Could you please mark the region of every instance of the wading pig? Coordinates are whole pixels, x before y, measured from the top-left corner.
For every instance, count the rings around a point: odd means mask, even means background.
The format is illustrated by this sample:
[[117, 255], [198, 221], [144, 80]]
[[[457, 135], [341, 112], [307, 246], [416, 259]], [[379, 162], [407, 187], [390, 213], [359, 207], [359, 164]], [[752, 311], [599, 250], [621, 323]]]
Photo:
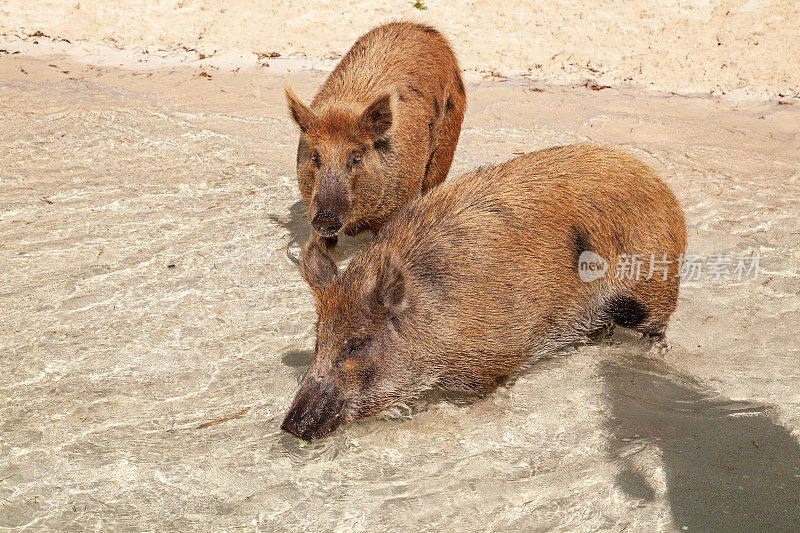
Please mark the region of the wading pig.
[[445, 180], [453, 158], [466, 105], [465, 91], [457, 61], [447, 41], [437, 30], [425, 25], [407, 22], [394, 22], [376, 28], [359, 38], [330, 75], [309, 106], [304, 105], [287, 85], [286, 96], [291, 116], [301, 130], [297, 153], [297, 171], [299, 186], [311, 222], [318, 235], [324, 237], [328, 246], [335, 246], [340, 231], [352, 236], [366, 230], [376, 232], [416, 196]]
[[[495, 390], [525, 359], [552, 353], [607, 325], [618, 324], [657, 338], [662, 337], [677, 300], [680, 279], [676, 276], [686, 240], [684, 217], [673, 193], [643, 163], [614, 149], [582, 144], [542, 150], [460, 176], [413, 200], [340, 273], [319, 239], [310, 239], [304, 250], [302, 273], [314, 293], [317, 315], [317, 343], [310, 367], [281, 428], [304, 440], [322, 437], [350, 421], [379, 414], [432, 387], [482, 394]], [[582, 268], [587, 256], [597, 267], [589, 277]], [[627, 265], [640, 265], [638, 274]]]

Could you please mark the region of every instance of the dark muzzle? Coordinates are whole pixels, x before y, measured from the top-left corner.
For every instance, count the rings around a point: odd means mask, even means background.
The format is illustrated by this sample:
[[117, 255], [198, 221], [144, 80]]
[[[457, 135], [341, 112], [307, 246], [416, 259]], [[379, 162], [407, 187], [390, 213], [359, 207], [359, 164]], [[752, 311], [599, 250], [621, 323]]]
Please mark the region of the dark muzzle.
[[343, 424], [344, 420], [343, 413], [344, 401], [334, 386], [322, 383], [314, 379], [306, 379], [297, 394], [291, 407], [282, 424], [281, 429], [296, 437], [307, 441], [324, 437]]
[[312, 221], [312, 225], [319, 234], [326, 237], [330, 237], [336, 235], [342, 227], [342, 224], [340, 220], [333, 212], [326, 210], [322, 210], [317, 213]]

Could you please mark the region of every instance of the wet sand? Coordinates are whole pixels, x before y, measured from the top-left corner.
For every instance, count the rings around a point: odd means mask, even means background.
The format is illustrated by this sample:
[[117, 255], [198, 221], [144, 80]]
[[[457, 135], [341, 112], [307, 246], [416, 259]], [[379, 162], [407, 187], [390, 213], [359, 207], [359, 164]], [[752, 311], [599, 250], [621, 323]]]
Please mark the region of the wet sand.
[[[467, 73], [469, 106], [451, 174], [543, 147], [586, 140], [620, 145], [653, 166], [675, 192], [687, 215], [690, 254], [762, 255], [757, 279], [686, 281], [668, 334], [670, 349], [662, 358], [644, 352], [637, 340], [620, 332], [612, 341], [534, 363], [509, 386], [476, 403], [437, 398], [411, 418], [354, 423], [323, 442], [304, 446], [278, 429], [308, 362], [313, 345], [314, 308], [291, 257], [308, 230], [296, 187], [294, 164], [297, 133], [286, 112], [281, 88], [287, 77], [302, 97], [310, 97], [326, 74], [289, 59], [272, 59], [269, 67], [182, 66], [172, 53], [142, 69], [88, 64], [65, 52], [44, 56], [0, 54], [0, 314], [3, 323], [0, 338], [0, 527], [67, 530], [104, 529], [298, 530], [473, 529], [518, 530], [788, 529], [798, 522], [800, 407], [800, 338], [796, 325], [800, 316], [800, 104], [794, 99], [691, 98], [621, 87], [602, 90]], [[346, 242], [349, 255], [369, 238]]]

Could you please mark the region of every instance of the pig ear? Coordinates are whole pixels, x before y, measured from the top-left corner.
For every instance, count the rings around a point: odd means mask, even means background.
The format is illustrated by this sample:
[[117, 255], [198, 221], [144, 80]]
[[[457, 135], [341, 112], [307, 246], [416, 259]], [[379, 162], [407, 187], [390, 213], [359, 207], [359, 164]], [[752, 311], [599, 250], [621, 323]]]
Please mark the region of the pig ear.
[[395, 315], [401, 312], [407, 306], [406, 285], [407, 276], [399, 260], [393, 254], [389, 253], [384, 259], [383, 267], [376, 285], [375, 293], [375, 297], [379, 304], [383, 306], [391, 315]]
[[318, 292], [335, 279], [338, 274], [338, 268], [335, 262], [329, 254], [325, 241], [312, 235], [307, 242], [303, 250], [301, 268], [301, 274], [314, 292]]
[[384, 94], [375, 100], [363, 113], [360, 121], [362, 126], [366, 129], [371, 132], [371, 137], [374, 142], [385, 137], [392, 124], [393, 115], [392, 111], [391, 96], [388, 94]]
[[306, 132], [314, 123], [316, 119], [312, 111], [304, 104], [303, 104], [295, 94], [289, 85], [285, 85], [285, 94], [290, 114], [295, 123], [300, 127], [301, 131]]

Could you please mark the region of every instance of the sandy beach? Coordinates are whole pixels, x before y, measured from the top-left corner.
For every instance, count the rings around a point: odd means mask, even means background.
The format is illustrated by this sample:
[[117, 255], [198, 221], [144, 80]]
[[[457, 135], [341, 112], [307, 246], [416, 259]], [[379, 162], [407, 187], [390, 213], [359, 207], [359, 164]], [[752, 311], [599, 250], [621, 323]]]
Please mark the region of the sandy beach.
[[[323, 1], [302, 9], [290, 2], [127, 2], [124, 10], [105, 2], [9, 2], [0, 11], [0, 530], [123, 530], [282, 531], [313, 530], [684, 531], [791, 529], [800, 521], [800, 334], [800, 63], [798, 6], [793, 2], [673, 2], [655, 7], [640, 1], [621, 10], [612, 2], [556, 3], [426, 2], [422, 12], [401, 1], [374, 6]], [[624, 331], [603, 344], [582, 346], [531, 365], [508, 386], [477, 402], [434, 396], [411, 417], [354, 423], [324, 441], [305, 445], [278, 430], [314, 348], [314, 303], [293, 259], [309, 231], [294, 174], [297, 129], [287, 115], [282, 87], [288, 79], [303, 98], [310, 98], [354, 38], [377, 22], [404, 17], [431, 22], [449, 34], [464, 69], [469, 104], [450, 176], [547, 146], [583, 141], [614, 144], [644, 160], [672, 187], [686, 214], [689, 252], [705, 260], [730, 255], [729, 275], [685, 280], [668, 333], [669, 351], [657, 357]], [[737, 279], [735, 265], [759, 257], [759, 272]], [[368, 234], [341, 243], [346, 258], [370, 240]]]
[[7, 0], [0, 8], [0, 35], [26, 37], [37, 32], [72, 41], [89, 40], [127, 49], [179, 51], [190, 47], [205, 55], [234, 50], [253, 55], [247, 60], [254, 65], [257, 54], [279, 53], [283, 57], [304, 58], [324, 67], [343, 54], [356, 38], [378, 23], [403, 18], [431, 23], [449, 36], [464, 70], [572, 84], [592, 80], [610, 86], [626, 85], [689, 94], [737, 94], [757, 97], [796, 96], [800, 90], [800, 6], [793, 0], [626, 2], [568, 0], [552, 2], [468, 0], [423, 2], [424, 10], [414, 9], [408, 0], [364, 3], [350, 0], [303, 3], [285, 1], [233, 0], [221, 4], [213, 0], [125, 1], [124, 7], [102, 0], [49, 0], [45, 2]]

